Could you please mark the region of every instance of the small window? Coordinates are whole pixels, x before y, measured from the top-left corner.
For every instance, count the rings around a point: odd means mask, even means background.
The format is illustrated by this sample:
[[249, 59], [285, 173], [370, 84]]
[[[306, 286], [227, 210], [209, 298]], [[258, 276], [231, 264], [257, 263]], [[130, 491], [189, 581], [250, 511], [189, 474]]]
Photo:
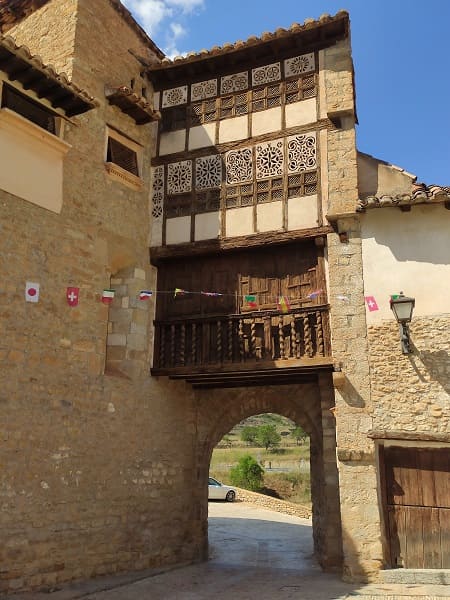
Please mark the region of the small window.
[[112, 137], [108, 137], [107, 162], [111, 162], [119, 166], [134, 175], [139, 176], [138, 164], [136, 151], [128, 147]]
[[13, 111], [49, 132], [56, 135], [56, 116], [52, 111], [13, 88], [4, 84], [2, 94], [2, 107], [5, 107]]

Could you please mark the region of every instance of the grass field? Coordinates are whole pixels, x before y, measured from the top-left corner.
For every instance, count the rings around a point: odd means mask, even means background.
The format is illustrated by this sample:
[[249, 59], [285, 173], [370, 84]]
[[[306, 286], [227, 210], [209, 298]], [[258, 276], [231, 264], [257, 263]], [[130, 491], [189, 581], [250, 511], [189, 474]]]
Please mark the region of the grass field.
[[[223, 439], [213, 452], [210, 465], [210, 475], [230, 485], [229, 470], [237, 464], [240, 458], [247, 454], [253, 456], [264, 469], [264, 488], [263, 492], [286, 500], [310, 506], [311, 502], [310, 487], [309, 457], [310, 453], [308, 437], [301, 445], [297, 445], [290, 432], [295, 425], [287, 419], [278, 415], [266, 414], [268, 415], [258, 415], [240, 423], [227, 435]], [[261, 447], [249, 446], [240, 440], [240, 432], [245, 425], [257, 426], [263, 424], [275, 424], [278, 432], [282, 435], [281, 445], [273, 450], [266, 450]]]

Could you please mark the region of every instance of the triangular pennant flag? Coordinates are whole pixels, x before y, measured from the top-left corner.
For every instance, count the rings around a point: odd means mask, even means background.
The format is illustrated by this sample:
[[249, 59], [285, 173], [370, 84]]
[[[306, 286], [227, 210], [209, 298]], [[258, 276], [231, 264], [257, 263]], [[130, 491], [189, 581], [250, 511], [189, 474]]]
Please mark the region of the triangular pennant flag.
[[26, 285], [25, 294], [25, 298], [27, 302], [37, 303], [39, 301], [40, 285], [39, 283], [31, 282], [26, 281]]
[[174, 298], [175, 298], [180, 295], [185, 295], [187, 292], [184, 290], [179, 288], [175, 288], [174, 294]]
[[104, 289], [102, 293], [102, 297], [101, 299], [104, 304], [111, 304], [114, 298], [115, 294], [115, 290], [111, 289]]
[[139, 299], [142, 300], [146, 300], [152, 297], [153, 293], [153, 291], [147, 290], [141, 290], [139, 294]]
[[314, 299], [321, 295], [323, 290], [321, 289], [320, 289], [312, 291], [309, 295], [308, 293], [307, 298], [309, 299]]
[[284, 313], [286, 313], [290, 310], [290, 306], [289, 299], [285, 296], [279, 296], [277, 300], [277, 304], [278, 310], [279, 310]]
[[216, 292], [207, 292], [201, 291], [201, 295], [207, 296], [210, 297], [218, 297], [223, 295], [223, 294]]
[[245, 302], [249, 308], [257, 308], [258, 306], [255, 295], [245, 295], [244, 298]]

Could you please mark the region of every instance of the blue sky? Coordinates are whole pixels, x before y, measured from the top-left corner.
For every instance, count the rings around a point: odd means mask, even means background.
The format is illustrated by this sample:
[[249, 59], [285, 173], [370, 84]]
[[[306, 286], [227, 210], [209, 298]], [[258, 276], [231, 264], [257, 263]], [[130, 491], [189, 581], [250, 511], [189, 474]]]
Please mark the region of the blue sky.
[[282, 27], [288, 28], [293, 22], [301, 23], [308, 17], [317, 18], [324, 13], [334, 14], [343, 7], [350, 12], [353, 56], [356, 78], [357, 107], [359, 123], [357, 130], [358, 149], [397, 165], [418, 176], [418, 180], [430, 184], [450, 185], [450, 60], [448, 24], [450, 20], [450, 0], [313, 0], [122, 0], [158, 46], [171, 56], [240, 40]]

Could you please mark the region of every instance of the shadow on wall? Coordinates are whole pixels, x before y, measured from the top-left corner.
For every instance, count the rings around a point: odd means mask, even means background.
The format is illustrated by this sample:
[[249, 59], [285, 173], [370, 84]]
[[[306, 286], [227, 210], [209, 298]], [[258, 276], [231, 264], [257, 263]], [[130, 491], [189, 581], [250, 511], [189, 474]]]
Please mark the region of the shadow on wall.
[[[432, 351], [420, 351], [413, 343], [412, 345], [414, 353], [410, 355], [411, 364], [416, 373], [421, 381], [426, 382], [430, 380], [433, 381], [437, 381], [442, 387], [446, 393], [450, 395], [450, 380], [449, 376], [450, 370], [450, 354], [444, 350]], [[429, 380], [424, 377], [414, 360], [416, 356], [422, 361], [422, 363], [429, 375]]]

